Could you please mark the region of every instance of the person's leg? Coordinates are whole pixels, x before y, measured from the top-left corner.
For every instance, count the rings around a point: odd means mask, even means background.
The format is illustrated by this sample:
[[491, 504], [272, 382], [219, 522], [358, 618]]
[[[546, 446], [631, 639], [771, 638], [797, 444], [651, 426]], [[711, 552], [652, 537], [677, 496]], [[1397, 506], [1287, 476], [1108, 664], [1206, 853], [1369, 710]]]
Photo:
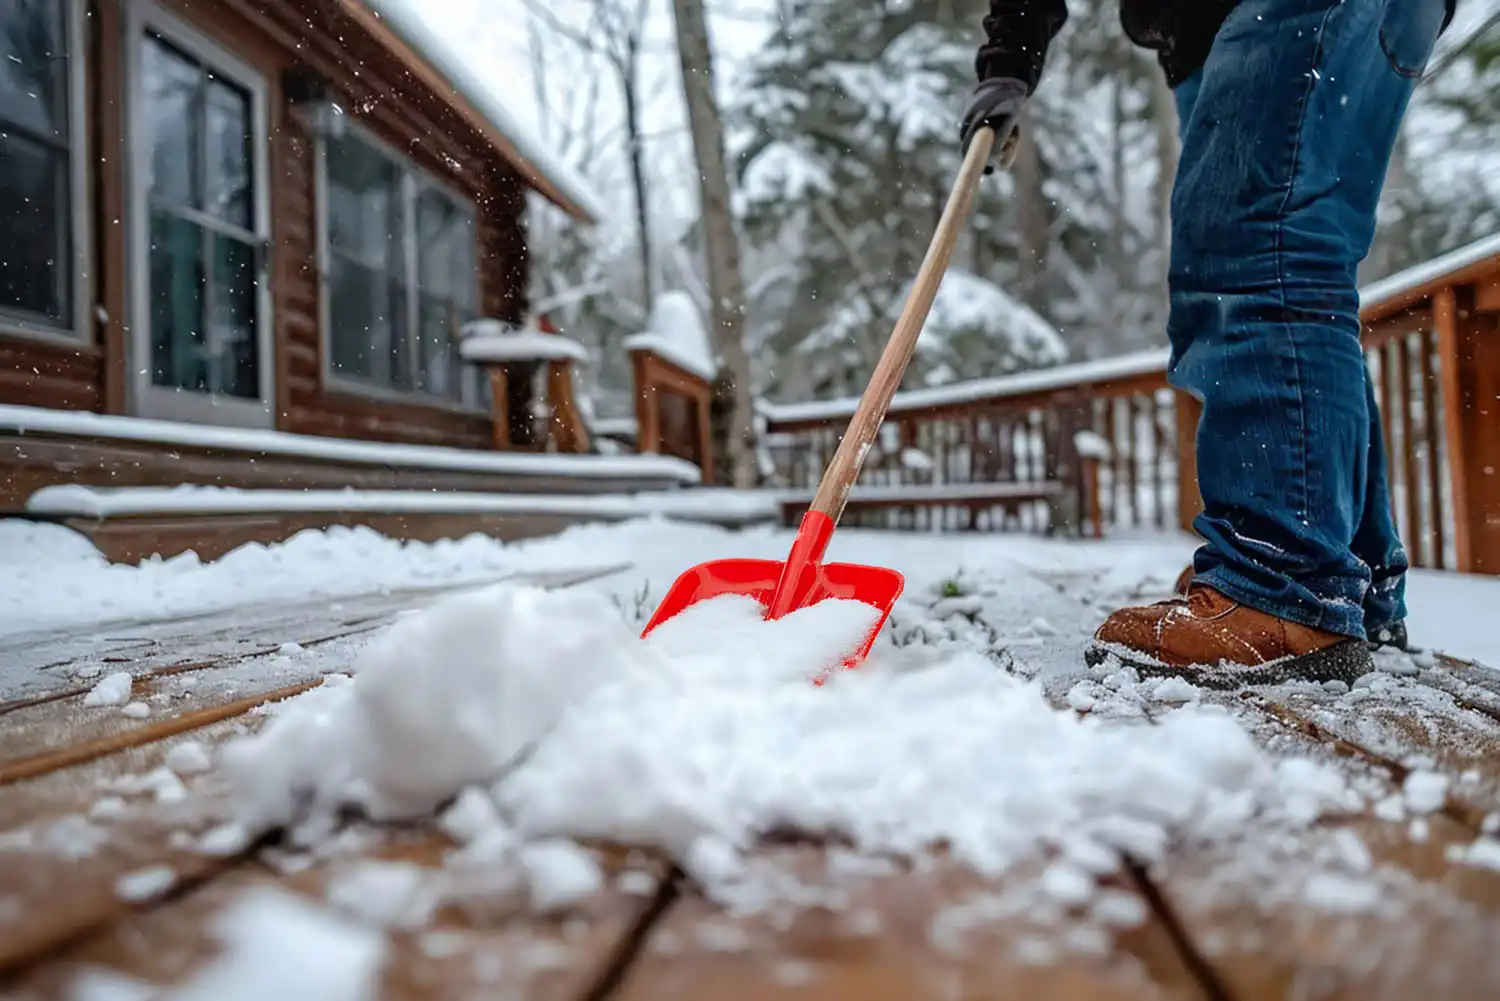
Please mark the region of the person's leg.
[[1374, 643], [1406, 647], [1404, 621], [1406, 617], [1405, 586], [1408, 557], [1399, 537], [1389, 490], [1386, 449], [1373, 382], [1366, 369], [1366, 392], [1370, 423], [1367, 487], [1360, 519], [1350, 549], [1371, 571], [1371, 583], [1363, 605], [1365, 634]]
[[1246, 0], [1235, 8], [1214, 43], [1185, 133], [1183, 164], [1173, 196], [1171, 375], [1173, 383], [1204, 399], [1199, 434], [1199, 478], [1206, 508], [1194, 526], [1207, 542], [1196, 559], [1198, 580], [1241, 602], [1290, 622], [1361, 638], [1372, 569], [1350, 549], [1371, 500], [1371, 401], [1359, 335], [1356, 271], [1373, 238], [1376, 206], [1394, 140], [1415, 80], [1442, 23], [1444, 0]]
[[[1364, 607], [1373, 572], [1351, 548], [1368, 511], [1378, 510], [1369, 481], [1384, 465], [1372, 459], [1372, 412], [1360, 339], [1355, 271], [1372, 240], [1376, 204], [1394, 139], [1416, 78], [1442, 23], [1444, 0], [1242, 0], [1226, 20], [1198, 77], [1179, 87], [1179, 108], [1186, 108], [1183, 149], [1172, 201], [1170, 381], [1205, 403], [1197, 441], [1199, 481], [1205, 509], [1193, 526], [1206, 542], [1195, 557], [1198, 581], [1229, 601], [1172, 620], [1174, 627], [1211, 612], [1222, 634], [1236, 614], [1257, 637], [1251, 644], [1232, 636], [1201, 655], [1240, 663], [1282, 656], [1269, 652], [1295, 632], [1299, 650], [1364, 635]], [[1134, 646], [1129, 637], [1163, 636], [1161, 628], [1125, 628], [1124, 621], [1142, 610], [1124, 610], [1100, 628], [1100, 643]], [[1182, 663], [1181, 652], [1156, 648], [1153, 657]]]
[[[1395, 628], [1403, 623], [1407, 613], [1404, 596], [1408, 560], [1396, 526], [1389, 492], [1386, 449], [1373, 383], [1366, 365], [1365, 376], [1367, 405], [1370, 421], [1366, 491], [1358, 525], [1350, 548], [1354, 555], [1370, 568], [1372, 581], [1363, 606], [1365, 634], [1375, 643], [1395, 642], [1405, 647], [1405, 627]], [[1184, 139], [1202, 81], [1202, 70], [1180, 83], [1174, 91], [1180, 134]], [[1196, 572], [1196, 567], [1190, 565], [1177, 581], [1173, 592], [1185, 595]], [[1416, 51], [1422, 51], [1422, 42], [1419, 36], [1415, 43]], [[1394, 55], [1395, 65], [1399, 65], [1402, 56]]]

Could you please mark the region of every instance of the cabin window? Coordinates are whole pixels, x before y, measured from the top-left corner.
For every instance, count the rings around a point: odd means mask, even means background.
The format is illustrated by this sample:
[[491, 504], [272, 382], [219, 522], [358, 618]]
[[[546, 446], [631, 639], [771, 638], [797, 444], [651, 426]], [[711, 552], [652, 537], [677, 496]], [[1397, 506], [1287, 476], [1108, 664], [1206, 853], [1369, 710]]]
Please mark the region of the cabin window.
[[263, 75], [212, 36], [150, 0], [134, 0], [126, 6], [128, 36], [126, 114], [129, 160], [125, 218], [128, 226], [131, 311], [129, 357], [132, 409], [143, 416], [173, 420], [264, 426], [274, 423], [270, 288], [267, 279], [270, 250], [269, 149], [267, 85]]
[[252, 400], [261, 396], [258, 304], [261, 244], [255, 232], [251, 93], [161, 37], [148, 33], [142, 54], [142, 80], [149, 117], [149, 189], [150, 368], [154, 386]]
[[82, 333], [85, 329], [82, 300], [87, 294], [81, 183], [82, 101], [79, 3], [54, 0], [6, 0], [0, 3], [0, 234], [0, 324], [23, 333]]
[[483, 405], [479, 373], [461, 362], [457, 346], [462, 325], [478, 315], [475, 214], [472, 204], [354, 128], [346, 128], [324, 140], [325, 294], [329, 373], [335, 381], [371, 389], [401, 392], [468, 406]]

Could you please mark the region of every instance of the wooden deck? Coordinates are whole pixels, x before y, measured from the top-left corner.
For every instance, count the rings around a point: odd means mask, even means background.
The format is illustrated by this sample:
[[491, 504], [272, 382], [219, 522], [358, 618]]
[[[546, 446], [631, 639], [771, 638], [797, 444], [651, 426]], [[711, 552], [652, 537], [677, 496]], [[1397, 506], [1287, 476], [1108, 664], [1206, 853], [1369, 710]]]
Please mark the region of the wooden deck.
[[[1124, 861], [1086, 905], [1073, 911], [1035, 893], [1033, 878], [1046, 859], [992, 881], [937, 856], [920, 865], [877, 864], [828, 845], [787, 841], [767, 844], [752, 862], [761, 876], [789, 881], [801, 903], [722, 910], [665, 860], [603, 845], [596, 849], [611, 879], [579, 912], [555, 921], [536, 920], [501, 896], [484, 907], [448, 906], [417, 926], [395, 930], [379, 988], [381, 999], [488, 997], [559, 1001], [706, 999], [1113, 999], [1491, 999], [1500, 996], [1500, 871], [1456, 861], [1453, 853], [1500, 820], [1500, 673], [1443, 660], [1390, 690], [1366, 689], [1338, 696], [1283, 689], [1213, 697], [1271, 751], [1336, 759], [1369, 790], [1395, 789], [1413, 767], [1440, 769], [1452, 779], [1445, 807], [1420, 820], [1364, 816], [1290, 835], [1252, 829], [1230, 849], [1177, 845], [1153, 865]], [[21, 678], [0, 703], [0, 997], [68, 998], [79, 976], [105, 969], [156, 984], [178, 984], [219, 955], [211, 918], [249, 889], [272, 886], [322, 899], [329, 884], [368, 856], [436, 867], [446, 846], [438, 835], [418, 830], [362, 830], [335, 849], [299, 862], [272, 843], [221, 859], [192, 853], [174, 831], [207, 829], [227, 806], [213, 773], [187, 778], [188, 795], [168, 784], [100, 806], [106, 787], [139, 784], [185, 734], [209, 744], [259, 724], [258, 707], [315, 684], [322, 673], [346, 667], [363, 637], [432, 591], [353, 598], [333, 605], [251, 609], [227, 624], [221, 616], [109, 627], [92, 636], [31, 636], [0, 643], [8, 678]], [[79, 711], [90, 677], [123, 668], [133, 672], [150, 718]], [[172, 867], [171, 886], [149, 901], [121, 900], [119, 878], [159, 865]], [[1380, 890], [1373, 900], [1340, 883], [1335, 862], [1365, 871]], [[1345, 827], [1356, 832], [1372, 857], [1353, 859]], [[559, 587], [596, 575], [583, 572], [539, 578]]]

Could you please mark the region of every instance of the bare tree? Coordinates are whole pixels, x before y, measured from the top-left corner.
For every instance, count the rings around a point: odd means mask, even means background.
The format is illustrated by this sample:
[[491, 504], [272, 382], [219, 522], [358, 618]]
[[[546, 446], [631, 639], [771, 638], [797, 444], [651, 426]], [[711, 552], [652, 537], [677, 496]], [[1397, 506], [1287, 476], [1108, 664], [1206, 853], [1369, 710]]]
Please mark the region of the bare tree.
[[749, 363], [743, 341], [745, 294], [738, 239], [732, 214], [722, 121], [715, 94], [711, 47], [702, 0], [673, 0], [681, 74], [697, 169], [715, 346], [724, 366], [718, 382], [722, 395], [729, 395], [728, 424], [725, 442], [735, 487], [753, 487], [757, 478]]
[[648, 189], [645, 162], [645, 140], [642, 124], [642, 95], [639, 81], [644, 32], [651, 0], [594, 0], [593, 13], [589, 24], [583, 30], [567, 24], [549, 9], [549, 0], [528, 0], [527, 5], [532, 15], [581, 48], [601, 57], [610, 68], [618, 84], [624, 115], [625, 140], [631, 174], [636, 213], [638, 250], [640, 254], [642, 305], [648, 310], [653, 297], [655, 268], [648, 209]]

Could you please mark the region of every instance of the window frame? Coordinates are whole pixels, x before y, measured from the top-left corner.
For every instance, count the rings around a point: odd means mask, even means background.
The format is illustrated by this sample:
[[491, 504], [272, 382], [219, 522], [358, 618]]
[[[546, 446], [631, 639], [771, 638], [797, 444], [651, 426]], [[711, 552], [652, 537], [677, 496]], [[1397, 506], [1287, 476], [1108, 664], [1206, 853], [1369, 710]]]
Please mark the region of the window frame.
[[[130, 0], [127, 13], [126, 40], [128, 135], [129, 153], [126, 166], [130, 257], [128, 269], [131, 327], [129, 339], [131, 411], [141, 416], [186, 422], [271, 428], [276, 423], [274, 321], [271, 286], [274, 263], [270, 179], [269, 86], [265, 76], [226, 47], [190, 23], [164, 9], [154, 0]], [[250, 95], [252, 210], [252, 246], [258, 267], [255, 314], [259, 396], [256, 400], [154, 385], [151, 374], [150, 249], [150, 130], [143, 76], [143, 51], [148, 35], [155, 35], [200, 62], [206, 69], [246, 91]], [[217, 228], [239, 229], [222, 223]]]
[[[405, 353], [414, 373], [421, 358], [417, 202], [422, 185], [432, 188], [446, 195], [470, 220], [475, 263], [474, 284], [475, 315], [482, 316], [483, 284], [479, 272], [480, 253], [479, 210], [476, 199], [398, 150], [393, 144], [356, 121], [345, 111], [330, 116], [343, 134], [338, 138], [353, 138], [389, 161], [400, 172], [401, 182], [403, 273], [407, 289], [405, 317], [409, 333]], [[468, 415], [488, 415], [490, 411], [475, 392], [464, 390], [462, 399], [438, 395], [417, 387], [406, 389], [338, 372], [334, 367], [330, 283], [332, 256], [328, 166], [329, 138], [320, 130], [315, 137], [315, 192], [317, 232], [316, 262], [318, 274], [320, 379], [325, 390], [365, 399], [451, 411]], [[462, 362], [461, 371], [472, 366]], [[478, 376], [472, 385], [478, 389]]]
[[73, 278], [69, 296], [72, 315], [70, 324], [60, 324], [45, 316], [0, 306], [0, 335], [52, 343], [76, 349], [82, 344], [94, 345], [97, 341], [95, 319], [93, 314], [92, 229], [90, 223], [93, 205], [89, 182], [89, 165], [92, 161], [89, 145], [88, 112], [88, 47], [85, 6], [86, 0], [64, 0], [64, 29], [68, 63], [67, 87], [70, 218], [66, 226], [70, 244]]

